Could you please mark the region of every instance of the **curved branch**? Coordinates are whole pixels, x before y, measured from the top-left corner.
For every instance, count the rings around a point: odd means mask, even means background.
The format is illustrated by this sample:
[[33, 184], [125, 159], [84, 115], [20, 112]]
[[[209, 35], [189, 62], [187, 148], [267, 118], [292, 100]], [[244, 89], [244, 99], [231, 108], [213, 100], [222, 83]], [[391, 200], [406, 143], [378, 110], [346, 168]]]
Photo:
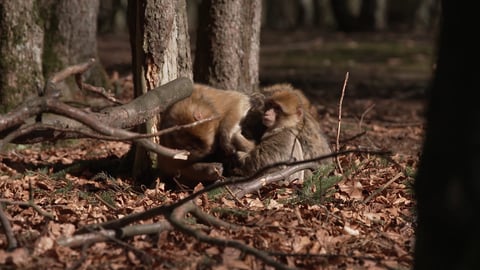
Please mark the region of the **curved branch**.
[[[81, 110], [67, 105], [55, 99], [47, 99], [46, 104], [48, 111], [63, 115], [67, 115], [96, 131], [104, 135], [117, 137], [121, 139], [136, 137], [138, 134], [134, 132], [108, 126], [94, 118], [90, 117], [90, 115]], [[142, 146], [146, 149], [162, 155], [176, 159], [187, 159], [188, 155], [188, 151], [171, 149], [155, 143], [148, 139], [144, 138], [140, 138], [132, 140]]]
[[282, 263], [277, 261], [273, 258], [267, 253], [263, 251], [250, 246], [239, 241], [234, 240], [222, 239], [211, 237], [205, 234], [200, 231], [196, 230], [185, 224], [184, 219], [184, 214], [182, 210], [184, 206], [187, 207], [188, 211], [189, 212], [193, 211], [197, 206], [191, 201], [180, 207], [176, 208], [171, 215], [166, 215], [167, 220], [177, 229], [186, 234], [196, 238], [197, 239], [202, 242], [212, 244], [217, 246], [226, 247], [232, 247], [240, 250], [246, 253], [254, 256], [258, 258], [264, 262], [264, 263], [277, 269], [284, 269], [286, 270], [293, 269]]
[[286, 179], [291, 175], [299, 171], [307, 169], [315, 169], [319, 165], [314, 162], [309, 162], [307, 163], [299, 164], [267, 174], [254, 179], [250, 181], [230, 186], [230, 188], [232, 191], [232, 195], [237, 198], [241, 198], [247, 194], [254, 192], [269, 184], [280, 181]]

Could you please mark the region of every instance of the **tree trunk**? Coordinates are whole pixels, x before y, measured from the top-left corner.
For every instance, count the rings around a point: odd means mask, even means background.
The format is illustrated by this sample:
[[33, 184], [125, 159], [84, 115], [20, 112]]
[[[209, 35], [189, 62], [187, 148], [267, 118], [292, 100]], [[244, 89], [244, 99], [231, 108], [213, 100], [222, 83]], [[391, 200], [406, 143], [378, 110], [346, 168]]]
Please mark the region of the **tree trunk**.
[[415, 13], [414, 30], [419, 33], [424, 33], [436, 28], [435, 27], [438, 22], [439, 12], [440, 11], [439, 6], [439, 0], [421, 0], [419, 5]]
[[444, 1], [442, 3], [443, 24], [441, 25], [437, 64], [429, 98], [427, 118], [426, 136], [415, 185], [418, 215], [418, 226], [416, 230], [414, 269], [480, 269], [480, 235], [477, 230], [480, 217], [480, 180], [479, 176], [480, 164], [480, 109], [476, 95], [478, 88], [477, 77], [480, 71], [478, 65], [480, 58], [478, 49], [480, 45], [478, 39], [471, 35], [466, 34], [462, 31], [477, 24], [476, 11], [473, 2]]
[[261, 16], [261, 0], [203, 0], [200, 6], [200, 19], [197, 37], [194, 68], [194, 81], [205, 83], [221, 89], [233, 89], [245, 92], [252, 92], [258, 87], [259, 51], [259, 45]]
[[[96, 23], [99, 4], [98, 0], [87, 1], [75, 0], [55, 1], [51, 0], [27, 1], [9, 1], [1, 0], [0, 5], [1, 18], [0, 23], [1, 34], [0, 49], [0, 97], [1, 105], [0, 110], [8, 110], [15, 106], [29, 96], [38, 94], [36, 89], [43, 89], [45, 81], [54, 73], [59, 71], [68, 66], [87, 61], [90, 58], [97, 58], [97, 64], [83, 76], [86, 81], [97, 86], [106, 86], [106, 75], [98, 60], [96, 41]], [[68, 100], [83, 101], [84, 96], [79, 93], [72, 78], [65, 83], [57, 85], [62, 92], [62, 100]]]
[[265, 24], [269, 29], [280, 30], [291, 30], [296, 28], [300, 26], [302, 11], [301, 12], [302, 4], [300, 1], [282, 0], [264, 0], [262, 4], [265, 9]]
[[[386, 26], [386, 17], [387, 9], [385, 0], [362, 0], [361, 2], [357, 1], [339, 0], [331, 0], [331, 4], [333, 12], [337, 25], [339, 31], [348, 32], [371, 31], [383, 30]], [[358, 12], [355, 10], [358, 9]]]
[[[139, 96], [156, 87], [180, 77], [192, 78], [190, 49], [186, 15], [186, 0], [173, 1], [163, 0], [130, 0], [128, 4], [130, 35], [134, 80], [135, 96]], [[133, 174], [136, 179], [143, 177], [145, 172], [150, 171], [156, 164], [156, 155], [148, 153], [138, 146], [135, 150], [135, 158], [133, 170]], [[159, 118], [152, 118], [138, 132], [151, 133], [159, 131]], [[159, 138], [153, 138], [154, 142], [159, 143]]]
[[352, 32], [357, 30], [357, 17], [351, 9], [348, 0], [330, 0], [330, 4], [332, 8], [333, 13], [337, 26], [337, 30], [345, 32]]
[[109, 33], [117, 34], [122, 33], [126, 33], [128, 29], [127, 28], [127, 20], [126, 16], [127, 12], [127, 5], [128, 1], [124, 0], [101, 0], [100, 3], [98, 18], [97, 22], [98, 33], [108, 34]]
[[330, 2], [329, 0], [315, 0], [313, 1], [314, 7], [314, 25], [319, 29], [326, 29], [333, 28], [335, 24], [333, 16], [331, 7]]
[[43, 30], [38, 20], [39, 14], [35, 7], [35, 0], [18, 1], [0, 0], [0, 113], [5, 113], [18, 105], [29, 96], [37, 95], [37, 88], [42, 89], [44, 82], [42, 71]]
[[[97, 17], [99, 9], [99, 0], [84, 1], [82, 0], [67, 0], [63, 1], [45, 0], [41, 0], [42, 4], [40, 8], [41, 9], [42, 19], [46, 22], [44, 26], [45, 30], [45, 43], [43, 55], [43, 67], [46, 78], [68, 66], [87, 61], [88, 59], [93, 58], [97, 59], [97, 63], [84, 75], [84, 80], [87, 82], [97, 86], [105, 86], [107, 83], [106, 74], [98, 58], [96, 36], [97, 38]], [[85, 96], [80, 94], [75, 85], [73, 79], [68, 79], [65, 83], [60, 85], [62, 91], [63, 99], [79, 101], [83, 101]]]

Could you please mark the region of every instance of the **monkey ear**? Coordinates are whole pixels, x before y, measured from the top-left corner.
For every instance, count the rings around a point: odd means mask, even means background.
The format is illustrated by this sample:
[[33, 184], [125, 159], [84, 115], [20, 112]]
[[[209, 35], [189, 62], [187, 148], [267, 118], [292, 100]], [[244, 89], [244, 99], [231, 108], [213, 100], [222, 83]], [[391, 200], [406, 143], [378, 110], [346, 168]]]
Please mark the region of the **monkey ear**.
[[196, 122], [197, 121], [202, 120], [204, 118], [201, 112], [199, 111], [195, 111], [194, 113], [193, 111], [193, 116]]
[[303, 117], [303, 109], [304, 108], [300, 107], [298, 108], [297, 109], [297, 115], [299, 118]]

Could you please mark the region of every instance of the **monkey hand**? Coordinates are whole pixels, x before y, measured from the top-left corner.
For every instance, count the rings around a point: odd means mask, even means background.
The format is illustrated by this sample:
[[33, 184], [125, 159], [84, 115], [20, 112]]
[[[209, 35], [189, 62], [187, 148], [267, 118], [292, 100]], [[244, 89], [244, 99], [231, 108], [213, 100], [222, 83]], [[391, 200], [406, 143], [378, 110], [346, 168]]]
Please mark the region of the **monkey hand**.
[[236, 151], [235, 147], [231, 144], [230, 143], [226, 143], [222, 145], [222, 148], [221, 146], [223, 152], [226, 157], [235, 155]]
[[242, 162], [246, 157], [248, 154], [247, 152], [239, 151], [236, 152], [236, 157], [239, 162], [242, 163]]

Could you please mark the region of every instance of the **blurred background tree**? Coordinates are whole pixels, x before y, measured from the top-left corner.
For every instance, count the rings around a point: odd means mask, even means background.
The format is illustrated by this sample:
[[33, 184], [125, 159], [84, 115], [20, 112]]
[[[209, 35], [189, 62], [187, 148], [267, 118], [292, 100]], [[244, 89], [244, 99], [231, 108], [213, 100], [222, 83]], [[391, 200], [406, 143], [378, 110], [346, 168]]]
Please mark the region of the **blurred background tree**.
[[[98, 58], [97, 47], [97, 15], [99, 8], [99, 0], [87, 1], [76, 0], [56, 1], [43, 0], [37, 1], [30, 0], [24, 1], [7, 1], [1, 0], [0, 6], [0, 112], [6, 112], [29, 96], [37, 94], [38, 90], [43, 88], [45, 81], [54, 73], [68, 66], [86, 61], [91, 58]], [[58, 85], [62, 90], [62, 99], [82, 104], [85, 100], [73, 81], [69, 79]], [[98, 60], [97, 64], [83, 76], [86, 81], [95, 85], [106, 86], [107, 81], [105, 72]]]

